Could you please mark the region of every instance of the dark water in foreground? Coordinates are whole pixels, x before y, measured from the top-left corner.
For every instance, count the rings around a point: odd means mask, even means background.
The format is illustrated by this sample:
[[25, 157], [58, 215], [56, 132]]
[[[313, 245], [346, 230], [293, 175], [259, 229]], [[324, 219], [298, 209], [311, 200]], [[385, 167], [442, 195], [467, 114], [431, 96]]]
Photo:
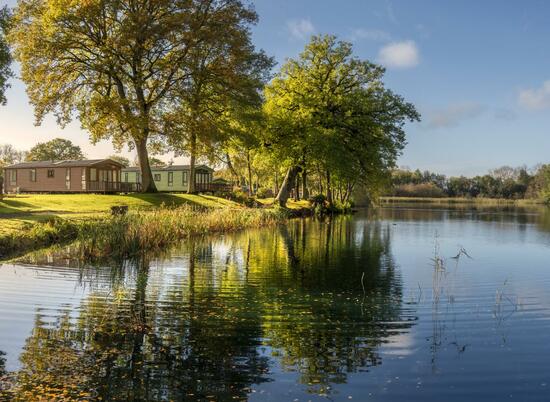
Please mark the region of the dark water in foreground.
[[[293, 221], [289, 225], [188, 242], [161, 258], [148, 257], [103, 267], [75, 267], [68, 255], [36, 256], [32, 263], [0, 266], [0, 374], [10, 372], [15, 391], [2, 397], [28, 401], [41, 400], [173, 401], [181, 400], [320, 401], [366, 400], [379, 401], [550, 401], [550, 213], [544, 210], [508, 209], [426, 209], [416, 206], [385, 209], [370, 217], [364, 214], [327, 221]], [[444, 265], [436, 270], [433, 260], [436, 246]], [[453, 259], [462, 247], [471, 255]]]

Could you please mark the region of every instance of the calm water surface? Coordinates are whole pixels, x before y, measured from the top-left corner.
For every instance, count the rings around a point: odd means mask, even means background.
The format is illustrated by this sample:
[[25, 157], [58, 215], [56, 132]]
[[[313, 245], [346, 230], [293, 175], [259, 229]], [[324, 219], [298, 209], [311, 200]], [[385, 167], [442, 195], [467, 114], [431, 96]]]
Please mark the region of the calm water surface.
[[16, 384], [11, 394], [0, 390], [0, 399], [41, 400], [173, 401], [186, 400], [230, 401], [239, 400], [262, 401], [404, 401], [550, 401], [550, 213], [543, 209], [430, 209], [420, 206], [398, 206], [330, 221], [294, 221], [286, 226], [251, 231], [188, 242], [160, 257], [145, 256], [138, 259], [94, 267], [77, 265], [67, 252], [35, 255], [24, 263], [0, 265], [0, 374]]

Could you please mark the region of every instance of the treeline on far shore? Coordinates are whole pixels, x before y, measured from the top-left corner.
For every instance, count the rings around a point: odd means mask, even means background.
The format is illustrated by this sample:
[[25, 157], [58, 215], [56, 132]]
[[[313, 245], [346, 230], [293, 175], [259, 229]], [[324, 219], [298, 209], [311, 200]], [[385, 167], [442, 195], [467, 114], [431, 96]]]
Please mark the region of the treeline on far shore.
[[490, 171], [486, 174], [473, 177], [448, 177], [444, 175], [428, 171], [397, 169], [392, 172], [391, 179], [391, 186], [385, 195], [400, 197], [419, 197], [442, 198], [446, 197], [469, 198], [488, 198], [517, 200], [524, 199], [536, 199], [546, 202], [550, 202], [550, 164], [542, 164], [533, 168], [504, 166]]

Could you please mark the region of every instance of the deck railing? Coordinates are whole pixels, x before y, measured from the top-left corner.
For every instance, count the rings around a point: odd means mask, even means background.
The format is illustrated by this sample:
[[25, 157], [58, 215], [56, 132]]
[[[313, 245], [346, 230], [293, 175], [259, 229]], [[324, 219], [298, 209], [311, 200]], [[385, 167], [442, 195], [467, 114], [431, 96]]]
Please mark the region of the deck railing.
[[121, 182], [92, 181], [87, 181], [86, 192], [111, 192], [109, 193], [117, 192], [130, 193], [137, 192], [141, 191], [141, 183]]

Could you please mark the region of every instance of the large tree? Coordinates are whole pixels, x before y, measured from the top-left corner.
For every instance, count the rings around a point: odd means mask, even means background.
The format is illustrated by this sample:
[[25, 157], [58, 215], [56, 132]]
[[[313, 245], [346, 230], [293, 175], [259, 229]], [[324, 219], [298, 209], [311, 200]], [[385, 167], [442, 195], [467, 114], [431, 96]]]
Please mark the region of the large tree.
[[[17, 150], [13, 145], [9, 144], [0, 144], [0, 169], [4, 166], [13, 164], [21, 162], [25, 159], [26, 152]], [[1, 170], [0, 173], [1, 175]]]
[[285, 206], [291, 189], [295, 188], [295, 180], [307, 164], [313, 162], [321, 167], [326, 178], [327, 195], [330, 201], [334, 179], [344, 180], [348, 185], [360, 183], [374, 190], [393, 166], [405, 143], [404, 125], [406, 121], [418, 120], [419, 116], [413, 105], [404, 101], [402, 97], [385, 88], [382, 80], [385, 68], [354, 57], [351, 44], [337, 41], [334, 36], [315, 36], [298, 59], [288, 61], [266, 89], [266, 109], [270, 122], [270, 128], [266, 142], [282, 163], [289, 169], [276, 199], [281, 206]]
[[[248, 26], [256, 20], [256, 13], [239, 0], [91, 0], [87, 1], [61, 0], [20, 0], [15, 11], [13, 28], [9, 36], [15, 50], [15, 57], [22, 65], [22, 76], [39, 123], [50, 112], [55, 114], [62, 125], [68, 123], [76, 112], [85, 130], [90, 131], [92, 141], [110, 138], [118, 149], [125, 144], [136, 148], [142, 173], [143, 190], [147, 192], [156, 191], [148, 160], [148, 143], [166, 140], [171, 134], [165, 130], [166, 117], [171, 115], [180, 106], [181, 98], [177, 95], [192, 82], [192, 54], [207, 43], [213, 41], [223, 42], [228, 31], [235, 30], [242, 32], [245, 39], [250, 35]], [[230, 68], [230, 59], [218, 58], [219, 68]]]
[[6, 6], [0, 9], [0, 105], [4, 105], [6, 102], [5, 90], [9, 87], [8, 80], [12, 77], [12, 73], [10, 66], [12, 59], [6, 39], [6, 33], [10, 17], [10, 11]]
[[60, 138], [56, 138], [44, 143], [39, 143], [30, 149], [26, 156], [26, 161], [50, 161], [73, 160], [79, 160], [84, 158], [84, 154], [79, 146], [73, 144], [70, 140]]
[[[261, 109], [261, 90], [269, 77], [269, 73], [274, 62], [261, 51], [257, 52], [251, 42], [249, 32], [241, 26], [231, 23], [227, 23], [222, 37], [212, 38], [198, 46], [190, 52], [189, 63], [191, 80], [179, 90], [180, 107], [172, 120], [174, 133], [172, 144], [181, 154], [190, 156], [190, 176], [194, 177], [195, 164], [198, 157], [211, 157], [219, 151], [224, 143], [232, 138], [235, 133], [227, 129], [236, 116], [235, 111], [252, 108]], [[194, 192], [195, 180], [189, 180], [188, 192]], [[255, 21], [256, 15], [249, 15], [250, 22]]]

